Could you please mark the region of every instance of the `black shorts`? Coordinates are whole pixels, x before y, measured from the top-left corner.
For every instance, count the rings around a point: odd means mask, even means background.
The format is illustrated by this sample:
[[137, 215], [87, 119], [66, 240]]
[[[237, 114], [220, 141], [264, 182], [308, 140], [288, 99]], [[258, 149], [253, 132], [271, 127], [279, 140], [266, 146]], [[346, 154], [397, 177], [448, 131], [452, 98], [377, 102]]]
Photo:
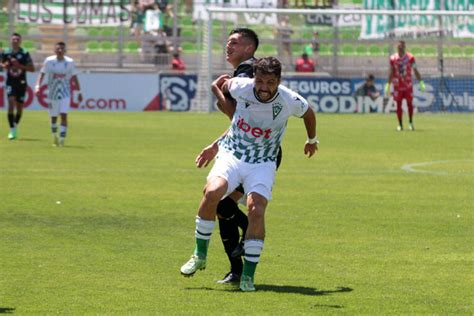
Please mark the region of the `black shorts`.
[[27, 89], [27, 85], [26, 82], [22, 82], [16, 83], [17, 82], [11, 83], [12, 82], [8, 83], [7, 82], [6, 89], [8, 98], [9, 97], [14, 96], [17, 103], [24, 103]]

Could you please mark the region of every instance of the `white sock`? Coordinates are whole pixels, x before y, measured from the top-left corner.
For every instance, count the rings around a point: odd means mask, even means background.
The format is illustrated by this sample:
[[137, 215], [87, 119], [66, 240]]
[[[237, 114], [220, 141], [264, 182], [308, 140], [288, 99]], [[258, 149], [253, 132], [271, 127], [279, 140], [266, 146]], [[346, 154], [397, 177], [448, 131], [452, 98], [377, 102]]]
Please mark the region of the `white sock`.
[[196, 238], [202, 239], [205, 240], [209, 240], [211, 237], [211, 235], [215, 225], [215, 221], [205, 220], [202, 219], [198, 216], [196, 216], [196, 227], [195, 234]]
[[250, 261], [248, 262], [258, 263], [260, 258], [261, 253], [263, 249], [264, 242], [263, 240], [255, 239], [251, 239], [249, 240], [245, 240], [244, 244], [244, 248], [245, 254], [244, 256], [245, 260]]
[[67, 126], [65, 126], [61, 125], [60, 130], [60, 137], [65, 138], [66, 136], [67, 130]]

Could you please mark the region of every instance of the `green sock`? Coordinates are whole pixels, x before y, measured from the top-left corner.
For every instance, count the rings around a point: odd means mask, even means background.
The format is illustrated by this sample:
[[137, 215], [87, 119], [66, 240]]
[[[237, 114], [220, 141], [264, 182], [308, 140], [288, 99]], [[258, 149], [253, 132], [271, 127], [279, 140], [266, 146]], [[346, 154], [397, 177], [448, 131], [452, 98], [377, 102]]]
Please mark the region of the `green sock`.
[[196, 238], [196, 247], [194, 253], [196, 255], [200, 258], [203, 259], [207, 257], [208, 248], [209, 242], [209, 240], [207, 240]]
[[258, 263], [251, 262], [244, 259], [243, 271], [242, 275], [250, 276], [253, 280], [257, 264]]

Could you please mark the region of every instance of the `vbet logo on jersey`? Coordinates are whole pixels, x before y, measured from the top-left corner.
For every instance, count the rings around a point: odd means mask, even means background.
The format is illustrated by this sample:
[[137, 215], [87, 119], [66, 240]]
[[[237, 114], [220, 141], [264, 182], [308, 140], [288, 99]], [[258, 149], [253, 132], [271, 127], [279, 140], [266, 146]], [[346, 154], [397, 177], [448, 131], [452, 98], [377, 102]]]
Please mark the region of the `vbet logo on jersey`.
[[244, 118], [240, 117], [237, 122], [237, 127], [246, 133], [249, 133], [256, 138], [258, 138], [262, 136], [266, 139], [269, 139], [272, 131], [270, 128], [266, 130], [265, 131], [258, 127], [254, 127], [250, 126], [247, 122], [245, 122]]

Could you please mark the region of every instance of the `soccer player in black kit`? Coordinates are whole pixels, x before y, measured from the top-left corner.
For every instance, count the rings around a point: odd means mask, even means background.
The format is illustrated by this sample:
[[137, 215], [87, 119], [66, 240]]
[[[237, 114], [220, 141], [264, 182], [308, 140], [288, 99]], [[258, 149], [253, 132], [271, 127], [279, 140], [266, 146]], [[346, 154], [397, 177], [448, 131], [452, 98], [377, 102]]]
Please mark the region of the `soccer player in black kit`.
[[29, 52], [22, 48], [21, 45], [22, 38], [20, 34], [14, 33], [11, 37], [11, 48], [9, 48], [2, 53], [1, 58], [2, 67], [7, 71], [7, 75], [6, 88], [8, 100], [8, 110], [7, 114], [10, 130], [8, 137], [11, 141], [17, 138], [17, 130], [22, 114], [27, 88], [26, 71], [34, 72], [35, 68]]
[[[248, 224], [248, 217], [238, 208], [238, 202], [244, 194], [243, 187], [239, 185], [239, 188], [228, 196], [220, 201], [217, 207], [217, 214], [219, 225], [220, 235], [231, 266], [231, 271], [226, 274], [223, 279], [217, 282], [221, 284], [238, 283], [242, 274], [243, 264], [241, 257], [243, 253], [240, 237], [239, 228], [242, 230], [242, 236], [245, 236]], [[253, 62], [256, 60], [254, 54], [258, 47], [259, 43], [258, 37], [253, 30], [246, 28], [236, 28], [231, 31], [228, 38], [226, 46], [226, 60], [233, 66], [234, 70], [233, 77], [248, 77], [253, 78]], [[196, 159], [196, 163], [198, 167], [207, 166], [211, 160], [215, 157], [218, 151], [218, 143], [222, 136], [210, 145], [203, 149]], [[277, 159], [277, 168], [281, 161], [281, 147]], [[233, 103], [233, 100], [228, 101]]]

